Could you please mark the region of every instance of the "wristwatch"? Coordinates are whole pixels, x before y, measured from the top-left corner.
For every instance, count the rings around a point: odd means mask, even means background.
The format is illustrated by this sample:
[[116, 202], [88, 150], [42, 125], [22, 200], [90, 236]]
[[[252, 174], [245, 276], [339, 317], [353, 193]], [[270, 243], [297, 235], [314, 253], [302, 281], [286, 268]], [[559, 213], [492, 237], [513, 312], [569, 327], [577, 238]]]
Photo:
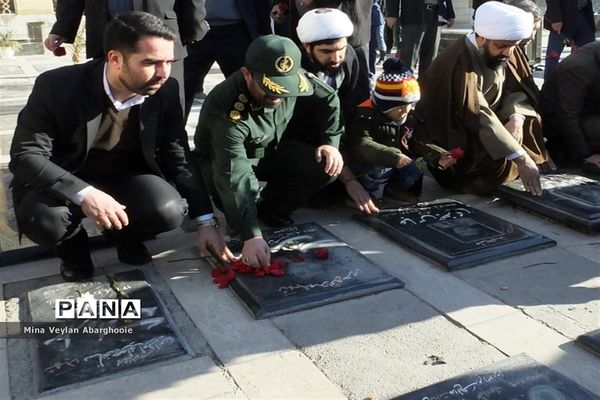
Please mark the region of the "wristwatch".
[[214, 217], [210, 219], [205, 221], [197, 221], [197, 227], [200, 228], [209, 227], [213, 227], [217, 228], [220, 226], [219, 221], [216, 217]]

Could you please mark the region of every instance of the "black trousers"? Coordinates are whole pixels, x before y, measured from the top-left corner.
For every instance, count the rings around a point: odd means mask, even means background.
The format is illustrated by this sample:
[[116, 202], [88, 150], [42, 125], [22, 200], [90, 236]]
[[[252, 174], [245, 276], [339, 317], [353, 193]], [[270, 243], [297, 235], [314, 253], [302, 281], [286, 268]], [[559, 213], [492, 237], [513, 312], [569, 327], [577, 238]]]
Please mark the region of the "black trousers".
[[288, 215], [305, 204], [306, 200], [318, 192], [325, 186], [334, 181], [337, 177], [331, 177], [324, 172], [324, 159], [320, 163], [316, 162], [314, 154], [317, 146], [294, 139], [283, 139], [276, 149], [269, 149], [264, 158], [260, 160], [255, 170], [258, 180], [267, 181], [267, 186], [261, 191], [261, 199], [279, 214]]
[[[148, 174], [143, 174], [90, 182], [94, 187], [107, 193], [124, 205], [130, 224], [119, 231], [107, 231], [110, 238], [117, 242], [124, 241], [142, 241], [159, 233], [174, 229], [181, 225], [188, 208], [186, 200], [181, 197], [175, 188], [159, 176]], [[88, 241], [83, 241], [81, 221], [85, 216], [79, 206], [63, 200], [48, 191], [41, 192], [33, 190], [14, 197], [19, 200], [15, 210], [20, 232], [36, 243], [51, 247], [60, 246], [74, 248], [82, 254], [89, 254], [89, 249], [78, 249]], [[73, 238], [78, 246], [69, 246], [68, 242]]]
[[184, 111], [185, 119], [189, 115], [193, 102], [195, 94], [203, 89], [204, 81], [214, 62], [217, 62], [223, 74], [227, 78], [243, 66], [245, 61], [245, 53], [252, 40], [251, 36], [244, 23], [211, 27], [206, 36], [200, 41], [187, 46], [188, 54], [183, 63], [184, 67], [185, 106]]

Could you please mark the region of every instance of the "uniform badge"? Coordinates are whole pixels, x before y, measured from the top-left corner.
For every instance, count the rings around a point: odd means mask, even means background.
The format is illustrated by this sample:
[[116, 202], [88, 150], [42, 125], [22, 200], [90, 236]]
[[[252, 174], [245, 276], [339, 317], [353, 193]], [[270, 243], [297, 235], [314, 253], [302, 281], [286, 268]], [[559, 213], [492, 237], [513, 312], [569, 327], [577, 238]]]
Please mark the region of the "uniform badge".
[[283, 55], [283, 56], [278, 57], [275, 62], [275, 66], [276, 70], [280, 73], [287, 73], [292, 69], [294, 65], [294, 61], [291, 57], [287, 55]]
[[244, 93], [240, 94], [239, 94], [238, 98], [240, 102], [245, 103], [247, 103], [249, 101], [247, 97]]
[[243, 103], [239, 102], [235, 102], [234, 107], [235, 110], [239, 111], [243, 111], [245, 109], [245, 105]]

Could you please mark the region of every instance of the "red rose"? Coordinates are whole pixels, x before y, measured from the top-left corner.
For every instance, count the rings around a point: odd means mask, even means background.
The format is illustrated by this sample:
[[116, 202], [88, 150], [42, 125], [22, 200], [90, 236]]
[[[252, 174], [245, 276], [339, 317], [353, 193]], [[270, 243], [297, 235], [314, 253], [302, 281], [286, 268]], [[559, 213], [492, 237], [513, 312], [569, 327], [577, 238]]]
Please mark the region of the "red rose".
[[314, 257], [319, 260], [327, 260], [329, 256], [329, 252], [327, 248], [316, 248], [313, 252]]
[[450, 150], [451, 157], [452, 157], [457, 160], [458, 160], [464, 157], [464, 152], [462, 148], [461, 147], [457, 147]]
[[66, 55], [66, 51], [64, 47], [61, 46], [56, 48], [55, 49], [53, 52], [54, 55], [59, 57], [62, 56]]

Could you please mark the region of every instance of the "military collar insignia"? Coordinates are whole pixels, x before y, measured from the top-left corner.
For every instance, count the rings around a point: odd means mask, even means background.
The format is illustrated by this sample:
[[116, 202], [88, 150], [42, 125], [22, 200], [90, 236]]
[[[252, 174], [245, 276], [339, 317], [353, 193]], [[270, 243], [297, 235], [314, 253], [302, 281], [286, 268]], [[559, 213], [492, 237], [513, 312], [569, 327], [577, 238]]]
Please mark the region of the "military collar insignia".
[[310, 85], [306, 77], [300, 72], [298, 72], [299, 78], [299, 82], [298, 89], [300, 93], [310, 92]]
[[283, 74], [288, 72], [292, 69], [294, 65], [294, 61], [291, 57], [287, 55], [283, 55], [283, 56], [278, 57], [275, 62], [275, 67], [278, 72]]
[[229, 110], [228, 116], [229, 120], [235, 123], [239, 122], [242, 118], [244, 113], [247, 112], [247, 108], [249, 104], [249, 100], [247, 95], [243, 93], [240, 93], [237, 98], [233, 105], [233, 109]]

